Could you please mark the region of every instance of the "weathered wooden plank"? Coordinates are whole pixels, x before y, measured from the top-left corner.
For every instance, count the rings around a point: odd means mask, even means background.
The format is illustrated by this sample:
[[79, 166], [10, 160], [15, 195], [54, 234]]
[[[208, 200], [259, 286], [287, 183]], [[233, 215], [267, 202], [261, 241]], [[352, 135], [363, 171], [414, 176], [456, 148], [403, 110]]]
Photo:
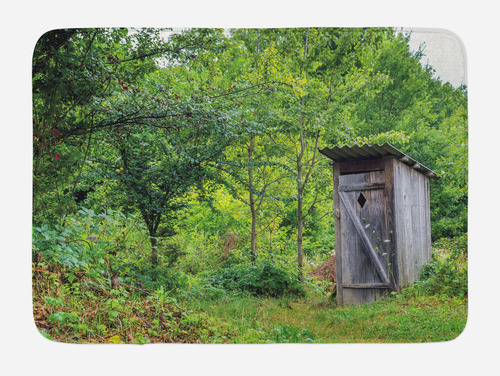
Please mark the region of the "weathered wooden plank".
[[419, 241], [418, 239], [419, 248], [416, 249], [415, 258], [416, 262], [414, 264], [414, 278], [419, 280], [422, 266], [426, 263], [431, 261], [430, 225], [430, 210], [428, 190], [429, 184], [429, 179], [421, 174], [415, 174], [419, 176], [414, 179], [418, 182], [418, 203], [414, 204], [418, 207], [418, 223], [413, 224], [418, 227], [418, 232]]
[[344, 192], [355, 191], [369, 190], [376, 189], [384, 189], [385, 187], [385, 183], [375, 182], [377, 183], [369, 183], [359, 184], [345, 185], [339, 186], [338, 190]]
[[408, 270], [409, 268], [409, 282], [411, 283], [417, 279], [417, 269], [422, 247], [422, 232], [420, 218], [420, 189], [423, 176], [415, 170], [413, 169], [409, 171], [409, 178], [407, 182], [408, 186], [410, 211], [411, 215], [411, 227], [412, 241], [410, 249]]
[[392, 156], [384, 158], [385, 166], [385, 186], [384, 191], [386, 210], [385, 220], [387, 233], [387, 239], [390, 241], [386, 250], [389, 254], [389, 258], [391, 265], [388, 272], [392, 273], [391, 284], [394, 290], [399, 291], [399, 278], [397, 258], [395, 254], [397, 249], [397, 244], [396, 240], [394, 223], [395, 223], [394, 217], [396, 213], [394, 206], [395, 201], [394, 198], [394, 165], [396, 162], [396, 158]]
[[370, 240], [360, 219], [356, 215], [355, 211], [345, 193], [346, 192], [339, 192], [340, 199], [346, 210], [364, 246], [363, 250], [365, 251], [367, 256], [372, 262], [377, 272], [381, 279], [385, 283], [389, 283], [388, 277], [384, 269]]
[[410, 176], [411, 168], [402, 163], [398, 163], [398, 178], [399, 194], [398, 211], [400, 215], [398, 217], [400, 222], [397, 225], [399, 237], [398, 239], [400, 246], [398, 257], [399, 256], [400, 273], [402, 277], [402, 287], [407, 285], [412, 282], [411, 275], [412, 263], [415, 262], [413, 258], [415, 245], [413, 240], [414, 236], [413, 229], [412, 205], [411, 182]]
[[391, 289], [391, 285], [390, 284], [378, 283], [361, 283], [359, 284], [345, 284], [344, 283], [343, 288], [354, 289]]
[[341, 306], [343, 303], [343, 287], [342, 280], [343, 282], [342, 263], [342, 229], [340, 215], [340, 201], [338, 193], [339, 182], [340, 172], [338, 163], [333, 164], [333, 178], [334, 200], [334, 209], [335, 213], [334, 217], [335, 237], [336, 270], [337, 286], [337, 301]]
[[[367, 231], [372, 238], [373, 246], [378, 248], [377, 253], [377, 257], [380, 261], [387, 275], [390, 283], [390, 277], [386, 259], [382, 255], [385, 251], [384, 249], [385, 245], [384, 240], [388, 238], [387, 227], [385, 221], [386, 214], [384, 189], [364, 191], [368, 194], [368, 203], [364, 205], [368, 212], [363, 217], [363, 215], [359, 218], [366, 218], [366, 222], [371, 224]], [[376, 171], [369, 173], [371, 183], [384, 183], [385, 187], [385, 171]], [[383, 296], [385, 290], [379, 289], [368, 289], [371, 293], [371, 301], [378, 300]], [[364, 283], [379, 283], [380, 281], [374, 266], [372, 266], [373, 271], [371, 274], [371, 278], [366, 278]]]
[[425, 189], [425, 220], [426, 242], [426, 250], [425, 263], [431, 262], [432, 257], [431, 242], [431, 226], [430, 203], [430, 184], [429, 179], [426, 180]]
[[372, 171], [380, 171], [384, 169], [384, 163], [382, 159], [369, 159], [367, 160], [358, 160], [339, 163], [338, 162], [340, 175], [341, 174], [364, 173]]

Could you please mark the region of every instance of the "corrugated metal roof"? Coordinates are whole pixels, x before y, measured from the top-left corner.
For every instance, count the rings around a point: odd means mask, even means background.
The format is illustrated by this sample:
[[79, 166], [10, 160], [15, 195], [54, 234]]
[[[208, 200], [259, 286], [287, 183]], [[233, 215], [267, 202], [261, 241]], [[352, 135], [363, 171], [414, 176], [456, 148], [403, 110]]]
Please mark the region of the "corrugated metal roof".
[[322, 154], [335, 161], [347, 161], [369, 159], [376, 159], [388, 156], [394, 156], [407, 165], [415, 169], [430, 178], [438, 179], [437, 174], [433, 171], [423, 165], [397, 149], [389, 143], [385, 143], [382, 145], [377, 144], [371, 145], [365, 144], [361, 146], [355, 145], [351, 146], [335, 147], [331, 149], [327, 147], [321, 150], [319, 150]]

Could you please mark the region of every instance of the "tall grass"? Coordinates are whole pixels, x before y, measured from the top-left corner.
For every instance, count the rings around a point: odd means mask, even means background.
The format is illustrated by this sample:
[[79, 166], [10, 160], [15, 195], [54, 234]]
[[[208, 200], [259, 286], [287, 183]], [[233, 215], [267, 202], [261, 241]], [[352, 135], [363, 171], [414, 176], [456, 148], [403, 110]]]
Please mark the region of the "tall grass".
[[400, 296], [360, 306], [338, 306], [333, 302], [322, 302], [292, 301], [286, 298], [278, 299], [231, 295], [227, 295], [216, 299], [196, 300], [185, 303], [196, 311], [205, 312], [220, 324], [229, 325], [233, 334], [228, 343], [364, 343], [380, 343], [435, 342], [453, 340], [464, 330], [467, 319], [467, 300], [447, 296], [419, 297]]

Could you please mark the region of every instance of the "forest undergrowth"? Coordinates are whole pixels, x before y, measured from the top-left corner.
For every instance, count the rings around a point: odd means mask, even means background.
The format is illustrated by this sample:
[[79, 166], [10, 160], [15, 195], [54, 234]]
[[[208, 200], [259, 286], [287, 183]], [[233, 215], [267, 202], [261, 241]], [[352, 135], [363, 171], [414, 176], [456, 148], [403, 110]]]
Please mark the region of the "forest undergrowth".
[[[262, 277], [262, 270], [273, 273], [268, 264], [253, 273], [259, 273], [260, 279], [232, 285], [219, 283], [229, 274], [219, 273], [219, 282], [213, 276], [195, 280], [179, 288], [167, 290], [162, 287], [155, 290], [142, 287], [142, 283], [135, 283], [124, 279], [116, 286], [111, 279], [101, 278], [92, 279], [81, 269], [46, 261], [38, 252], [33, 264], [33, 314], [39, 333], [50, 340], [73, 343], [303, 343], [390, 342], [431, 342], [452, 340], [462, 333], [467, 320], [467, 264], [462, 252], [450, 250], [458, 242], [442, 241], [434, 245], [447, 248], [436, 249], [433, 262], [424, 267], [421, 280], [404, 289], [401, 294], [392, 294], [379, 301], [359, 306], [338, 306], [334, 293], [328, 292], [327, 285], [309, 277], [299, 289], [283, 294], [273, 294]], [[233, 282], [239, 280], [234, 269], [231, 275]], [[252, 272], [248, 266], [242, 274], [248, 276]], [[259, 284], [260, 290], [247, 288]]]

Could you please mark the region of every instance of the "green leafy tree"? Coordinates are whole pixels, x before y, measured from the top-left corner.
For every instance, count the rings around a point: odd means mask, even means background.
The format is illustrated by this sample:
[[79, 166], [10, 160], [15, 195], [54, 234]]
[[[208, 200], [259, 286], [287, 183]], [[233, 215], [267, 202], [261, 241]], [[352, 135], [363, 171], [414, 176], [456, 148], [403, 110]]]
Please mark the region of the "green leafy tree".
[[[93, 141], [101, 136], [99, 132], [132, 124], [146, 124], [152, 120], [178, 118], [193, 112], [187, 105], [170, 107], [156, 100], [154, 95], [162, 89], [152, 85], [141, 87], [145, 77], [158, 69], [159, 58], [163, 58], [171, 64], [187, 59], [197, 51], [206, 48], [218, 37], [216, 33], [203, 31], [193, 34], [176, 36], [165, 41], [159, 29], [62, 29], [48, 32], [39, 39], [33, 55], [33, 117], [34, 155], [33, 172], [34, 188], [33, 193], [35, 220], [44, 215], [62, 218], [74, 208], [74, 195], [78, 188], [81, 172], [86, 166], [88, 156], [94, 152]], [[169, 103], [176, 99], [174, 94]]]
[[[103, 180], [117, 179], [125, 190], [121, 200], [141, 212], [151, 236], [153, 265], [157, 265], [156, 246], [159, 225], [164, 217], [170, 218], [178, 205], [177, 201], [191, 185], [202, 179], [202, 163], [215, 158], [232, 138], [227, 114], [222, 112], [223, 104], [216, 108], [206, 91], [198, 91], [178, 81], [181, 77], [191, 82], [186, 69], [177, 68], [198, 57], [197, 53], [209, 48], [217, 48], [221, 33], [217, 31], [201, 30], [173, 36], [166, 42], [160, 36], [160, 30], [144, 29], [133, 32], [123, 29], [57, 30], [42, 36], [36, 48], [33, 63], [33, 70], [35, 154], [34, 161], [34, 213], [44, 208], [44, 215], [53, 213], [63, 218], [74, 208], [74, 195], [84, 168], [84, 176], [91, 174], [94, 167], [100, 171]], [[166, 58], [166, 67], [160, 68], [156, 59]], [[116, 170], [124, 173], [117, 176]], [[95, 163], [90, 163], [90, 156]]]
[[[275, 135], [271, 137], [287, 163], [294, 170], [293, 182], [295, 186], [296, 212], [294, 219], [297, 231], [297, 264], [300, 271], [303, 265], [303, 240], [305, 217], [315, 213], [317, 203], [323, 201], [329, 189], [325, 187], [327, 180], [324, 172], [327, 166], [319, 164], [318, 147], [330, 140], [348, 139], [353, 137], [352, 122], [348, 122], [351, 110], [349, 101], [355, 96], [370, 95], [379, 90], [383, 84], [383, 76], [373, 74], [372, 70], [355, 64], [366, 33], [364, 30], [314, 29], [269, 30], [269, 42], [276, 48], [281, 59], [280, 69], [292, 77], [285, 86], [280, 87], [275, 95], [276, 109], [273, 116]], [[308, 207], [303, 207], [307, 201]]]

